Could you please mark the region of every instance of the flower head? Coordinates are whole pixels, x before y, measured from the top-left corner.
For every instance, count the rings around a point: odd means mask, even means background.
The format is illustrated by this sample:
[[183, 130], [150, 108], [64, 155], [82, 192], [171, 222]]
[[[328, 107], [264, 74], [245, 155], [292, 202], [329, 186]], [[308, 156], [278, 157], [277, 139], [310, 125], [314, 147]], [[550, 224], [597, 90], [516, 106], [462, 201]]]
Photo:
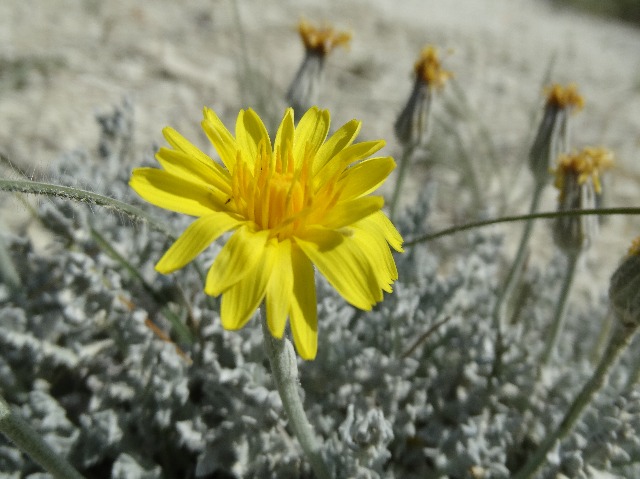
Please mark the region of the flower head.
[[[569, 154], [560, 155], [555, 173], [555, 185], [559, 190], [558, 211], [569, 211], [595, 208], [597, 204], [597, 195], [601, 194], [600, 172], [613, 166], [613, 154], [604, 148], [596, 147], [586, 147], [582, 151]], [[578, 251], [589, 246], [597, 228], [598, 220], [596, 216], [569, 216], [557, 218], [554, 225], [554, 239], [557, 245], [565, 251], [570, 252]]]
[[529, 166], [538, 184], [546, 184], [548, 180], [548, 171], [552, 160], [559, 155], [568, 151], [570, 142], [569, 133], [569, 114], [581, 110], [584, 105], [584, 98], [579, 94], [576, 83], [572, 83], [564, 87], [558, 84], [552, 84], [545, 89], [546, 100], [542, 119], [529, 154]]
[[546, 104], [560, 109], [564, 109], [576, 111], [580, 111], [584, 106], [585, 100], [579, 92], [576, 83], [571, 83], [564, 87], [559, 84], [553, 84], [545, 88]]
[[434, 46], [428, 45], [423, 49], [419, 58], [414, 66], [415, 77], [430, 87], [435, 89], [442, 88], [449, 79], [453, 77], [453, 73], [442, 68], [441, 65], [437, 50]]
[[287, 91], [286, 96], [288, 104], [292, 106], [297, 116], [308, 110], [310, 106], [317, 104], [319, 99], [324, 76], [324, 64], [326, 56], [334, 49], [340, 46], [348, 46], [351, 39], [351, 32], [338, 32], [331, 27], [317, 28], [304, 20], [299, 23], [299, 32], [306, 50], [304, 58], [294, 78]]
[[600, 173], [603, 171], [612, 167], [614, 162], [612, 152], [603, 147], [585, 147], [582, 151], [569, 154], [563, 154], [558, 157], [558, 165], [554, 171], [555, 175], [555, 185], [560, 191], [561, 197], [564, 193], [564, 186], [568, 176], [574, 177], [578, 185], [582, 185], [589, 180], [593, 183], [595, 193], [600, 194], [601, 188]]
[[327, 26], [322, 28], [318, 28], [303, 20], [299, 22], [298, 30], [301, 38], [307, 51], [310, 51], [325, 56], [334, 49], [340, 46], [348, 46], [353, 34], [349, 32], [342, 32], [334, 30], [334, 28]]
[[391, 157], [369, 157], [384, 145], [382, 139], [352, 144], [360, 129], [360, 121], [349, 121], [326, 140], [330, 118], [327, 110], [310, 109], [295, 127], [292, 108], [287, 110], [272, 142], [262, 121], [252, 109], [238, 113], [234, 138], [212, 110], [205, 108], [202, 127], [222, 160], [221, 166], [170, 127], [162, 131], [171, 148], [161, 148], [155, 156], [163, 169], [141, 168], [134, 170], [129, 184], [141, 197], [159, 207], [197, 217], [157, 263], [155, 270], [167, 274], [183, 267], [225, 232], [233, 232], [209, 270], [204, 292], [216, 296], [222, 294], [220, 317], [224, 328], [234, 330], [242, 328], [265, 299], [267, 321], [272, 336], [282, 338], [288, 316], [297, 352], [305, 359], [314, 359], [317, 348], [317, 311], [314, 277], [314, 265], [350, 304], [367, 311], [383, 298], [382, 291], [392, 292], [391, 285], [397, 278], [397, 270], [388, 245], [401, 252], [402, 238], [381, 210], [383, 198], [368, 195], [382, 184], [396, 165]]
[[406, 146], [413, 146], [425, 144], [429, 135], [429, 121], [431, 113], [431, 103], [434, 90], [442, 88], [448, 79], [454, 76], [450, 71], [442, 70], [436, 47], [428, 46], [423, 49], [419, 58], [414, 67], [415, 78], [412, 91], [402, 111], [394, 124], [394, 130], [400, 143]]

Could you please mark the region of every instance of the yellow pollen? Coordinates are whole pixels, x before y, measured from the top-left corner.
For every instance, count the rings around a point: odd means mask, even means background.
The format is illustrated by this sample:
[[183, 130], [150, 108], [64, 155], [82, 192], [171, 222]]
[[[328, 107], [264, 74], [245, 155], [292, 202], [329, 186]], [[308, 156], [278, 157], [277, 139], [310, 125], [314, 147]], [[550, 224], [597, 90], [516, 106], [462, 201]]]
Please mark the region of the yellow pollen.
[[584, 98], [580, 95], [576, 83], [572, 83], [564, 87], [559, 84], [553, 84], [545, 88], [545, 94], [547, 98], [547, 105], [552, 105], [562, 109], [572, 108], [576, 112], [581, 110], [584, 106]]
[[628, 254], [629, 256], [636, 255], [640, 256], [640, 236], [633, 240], [629, 249]]

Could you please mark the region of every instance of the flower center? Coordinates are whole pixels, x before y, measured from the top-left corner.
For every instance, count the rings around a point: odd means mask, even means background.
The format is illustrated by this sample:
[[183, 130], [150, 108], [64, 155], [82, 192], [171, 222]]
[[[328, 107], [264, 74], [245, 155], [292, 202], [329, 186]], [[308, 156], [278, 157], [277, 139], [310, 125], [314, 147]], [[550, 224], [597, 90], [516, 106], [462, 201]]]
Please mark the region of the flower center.
[[229, 206], [247, 220], [252, 221], [259, 230], [271, 230], [271, 236], [280, 239], [289, 238], [308, 223], [312, 213], [326, 210], [325, 201], [317, 201], [325, 195], [317, 195], [313, 188], [310, 174], [313, 155], [305, 155], [303, 161], [296, 167], [294, 159], [289, 150], [284, 156], [279, 150], [273, 153], [267, 149], [265, 144], [261, 141], [257, 160], [253, 166], [242, 160], [239, 153], [235, 170], [232, 174], [232, 183], [233, 205]]

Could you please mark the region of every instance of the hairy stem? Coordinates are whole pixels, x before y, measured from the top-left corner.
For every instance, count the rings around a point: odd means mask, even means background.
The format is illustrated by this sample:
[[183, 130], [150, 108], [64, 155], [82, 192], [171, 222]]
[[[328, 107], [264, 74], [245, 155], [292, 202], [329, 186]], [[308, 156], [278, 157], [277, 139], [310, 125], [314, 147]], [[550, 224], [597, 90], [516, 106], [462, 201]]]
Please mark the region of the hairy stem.
[[561, 288], [560, 295], [556, 304], [553, 320], [551, 324], [551, 330], [548, 334], [545, 347], [538, 365], [539, 372], [548, 364], [555, 351], [560, 334], [564, 326], [568, 302], [568, 299], [575, 275], [576, 268], [580, 254], [576, 252], [568, 255], [567, 260], [567, 268]]
[[78, 473], [69, 463], [62, 458], [44, 441], [39, 433], [32, 429], [30, 425], [23, 419], [12, 411], [9, 405], [0, 396], [0, 431], [16, 445], [20, 449], [29, 455], [33, 460], [39, 464], [56, 479], [83, 479], [83, 476]]
[[545, 438], [522, 468], [513, 475], [511, 479], [524, 479], [531, 478], [544, 463], [547, 455], [556, 443], [564, 438], [572, 429], [582, 414], [584, 410], [591, 402], [594, 396], [604, 385], [610, 368], [615, 363], [622, 352], [628, 345], [639, 325], [624, 325], [618, 323], [605, 352], [592, 376], [572, 403], [558, 427]]
[[290, 426], [298, 440], [317, 478], [322, 479], [331, 477], [329, 470], [322, 455], [320, 446], [314, 434], [311, 426], [305, 414], [298, 391], [298, 376], [296, 355], [292, 345], [288, 339], [284, 338], [280, 339], [274, 338], [269, 330], [266, 320], [266, 308], [261, 305], [262, 326], [266, 353], [270, 362], [273, 377], [285, 411], [288, 417]]

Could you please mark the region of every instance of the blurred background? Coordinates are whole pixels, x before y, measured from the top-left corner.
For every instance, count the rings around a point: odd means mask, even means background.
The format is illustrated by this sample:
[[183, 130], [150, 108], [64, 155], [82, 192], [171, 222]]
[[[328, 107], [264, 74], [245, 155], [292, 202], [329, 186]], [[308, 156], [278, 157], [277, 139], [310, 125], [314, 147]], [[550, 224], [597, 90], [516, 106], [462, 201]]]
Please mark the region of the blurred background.
[[[69, 150], [95, 148], [99, 129], [94, 117], [127, 100], [134, 106], [134, 154], [126, 168], [132, 169], [162, 144], [161, 128], [169, 124], [209, 152], [207, 141], [199, 126], [203, 105], [213, 108], [227, 125], [232, 125], [239, 108], [253, 107], [274, 126], [285, 107], [284, 94], [305, 53], [296, 29], [301, 18], [353, 32], [350, 49], [338, 49], [327, 59], [325, 84], [320, 106], [331, 109], [334, 126], [356, 117], [364, 121], [360, 139], [386, 138], [385, 154], [399, 155], [392, 126], [412, 87], [412, 67], [423, 45], [438, 45], [445, 68], [455, 73], [455, 81], [434, 104], [436, 123], [433, 147], [439, 151], [439, 162], [452, 165], [440, 178], [447, 188], [439, 201], [446, 210], [458, 183], [447, 178], [456, 174], [457, 156], [466, 155], [489, 180], [484, 184], [488, 214], [524, 210], [529, 180], [525, 158], [541, 114], [544, 86], [550, 82], [577, 82], [587, 107], [575, 118], [573, 140], [577, 148], [595, 144], [613, 149], [619, 165], [609, 176], [608, 205], [638, 205], [640, 124], [640, 3], [633, 0], [600, 2], [593, 0], [481, 0], [325, 1], [193, 0], [178, 3], [171, 1], [28, 0], [0, 3], [0, 153], [34, 178], [56, 180], [48, 165]], [[616, 233], [604, 241], [621, 241], [615, 248], [604, 248], [617, 258], [631, 237], [638, 234], [637, 222], [623, 217], [608, 220]], [[544, 205], [549, 209], [555, 208], [555, 191], [549, 187]], [[10, 223], [15, 208], [0, 210]], [[454, 215], [442, 223], [462, 220]]]

